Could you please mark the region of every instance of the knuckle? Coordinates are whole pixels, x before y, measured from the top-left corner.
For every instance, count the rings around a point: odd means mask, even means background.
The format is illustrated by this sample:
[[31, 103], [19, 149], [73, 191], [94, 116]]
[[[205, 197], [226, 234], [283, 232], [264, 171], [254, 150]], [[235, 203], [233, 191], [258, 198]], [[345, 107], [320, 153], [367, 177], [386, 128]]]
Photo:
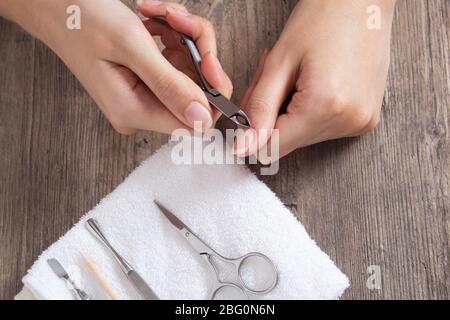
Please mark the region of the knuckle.
[[249, 102], [247, 106], [246, 105], [246, 110], [251, 114], [263, 114], [268, 113], [271, 109], [270, 105], [268, 104], [266, 100], [260, 97], [253, 97]]
[[171, 8], [175, 10], [187, 12], [189, 11], [186, 8], [183, 4], [171, 1], [166, 3], [165, 4], [166, 9], [169, 8]]
[[182, 10], [187, 12], [188, 11], [185, 6], [185, 5], [178, 3], [172, 3], [172, 5], [177, 6], [175, 7], [179, 10]]
[[370, 130], [370, 126], [372, 125], [373, 114], [369, 111], [364, 108], [361, 107], [356, 109], [353, 113], [351, 119], [350, 117], [351, 127], [354, 132], [366, 132]]
[[199, 16], [194, 16], [195, 25], [192, 36], [193, 36], [194, 40], [198, 40], [200, 38], [204, 37], [208, 38], [210, 37], [215, 38], [215, 30], [213, 25], [209, 20]]
[[198, 20], [198, 29], [197, 27], [195, 32], [194, 30], [194, 35], [193, 35], [196, 40], [200, 38], [207, 38], [207, 39], [211, 38], [215, 39], [216, 37], [214, 27], [212, 23], [208, 20], [201, 17], [199, 17]]
[[340, 118], [346, 126], [348, 131], [355, 134], [362, 134], [375, 129], [379, 122], [379, 113], [373, 111], [378, 109], [361, 102], [361, 100], [354, 96], [345, 93], [341, 90], [330, 86], [329, 88], [323, 97], [323, 110], [322, 115], [324, 120], [333, 121]]
[[167, 76], [167, 74], [163, 74], [155, 77], [155, 84], [156, 90], [154, 90], [158, 92], [155, 92], [158, 97], [163, 103], [164, 104], [169, 100], [175, 99], [180, 96], [180, 91], [179, 93], [178, 87], [176, 83], [176, 80], [171, 77]]
[[380, 122], [380, 117], [379, 113], [378, 113], [371, 117], [371, 118], [368, 123], [366, 127], [366, 132], [374, 130], [378, 125]]
[[128, 24], [118, 28], [118, 33], [116, 37], [114, 37], [114, 45], [118, 48], [122, 49], [123, 51], [128, 52], [134, 49], [137, 43], [142, 43], [142, 39], [146, 39], [145, 38], [148, 34], [142, 24]]
[[325, 110], [326, 116], [328, 119], [332, 119], [340, 117], [344, 115], [346, 111], [350, 108], [352, 104], [349, 99], [344, 96], [341, 94], [334, 92], [330, 92], [332, 93], [328, 93], [325, 97]]
[[206, 33], [207, 34], [215, 34], [214, 27], [210, 20], [200, 17], [199, 16], [199, 20], [201, 25], [202, 32]]
[[370, 130], [374, 130], [380, 123], [380, 113], [377, 113], [372, 119], [370, 123], [369, 124], [369, 128]]

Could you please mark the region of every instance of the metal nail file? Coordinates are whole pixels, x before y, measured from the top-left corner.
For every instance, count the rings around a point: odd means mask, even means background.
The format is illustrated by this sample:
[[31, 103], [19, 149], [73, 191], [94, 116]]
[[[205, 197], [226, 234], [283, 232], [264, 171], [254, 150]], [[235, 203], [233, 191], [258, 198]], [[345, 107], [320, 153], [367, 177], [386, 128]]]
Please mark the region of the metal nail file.
[[47, 262], [50, 267], [57, 276], [65, 281], [68, 285], [74, 296], [77, 300], [91, 300], [89, 296], [82, 290], [77, 287], [66, 271], [57, 259], [52, 258], [47, 260]]
[[86, 225], [88, 230], [102, 243], [108, 248], [124, 273], [140, 295], [144, 300], [159, 300], [158, 296], [157, 296], [144, 280], [130, 264], [122, 257], [119, 254], [111, 245], [107, 239], [102, 232], [98, 224], [93, 218], [87, 220]]

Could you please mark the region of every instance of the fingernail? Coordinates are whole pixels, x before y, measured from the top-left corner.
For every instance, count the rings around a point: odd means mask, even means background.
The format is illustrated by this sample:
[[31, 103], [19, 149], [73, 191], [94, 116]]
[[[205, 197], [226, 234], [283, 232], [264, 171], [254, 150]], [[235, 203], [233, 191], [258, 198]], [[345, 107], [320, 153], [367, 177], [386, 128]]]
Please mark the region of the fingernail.
[[172, 14], [183, 16], [189, 16], [191, 15], [187, 9], [183, 7], [184, 8], [179, 8], [167, 7], [167, 13]]
[[192, 128], [194, 128], [195, 122], [201, 122], [203, 128], [209, 128], [212, 126], [213, 122], [212, 117], [210, 113], [203, 105], [198, 102], [194, 101], [188, 107], [184, 112], [184, 116], [188, 123]]
[[162, 1], [154, 0], [136, 0], [136, 2], [137, 6], [141, 6], [144, 2], [146, 5], [155, 6], [162, 4]]
[[252, 129], [244, 131], [242, 130], [237, 131], [233, 148], [232, 152], [234, 153], [232, 154], [244, 156], [252, 145], [255, 139], [255, 133], [253, 129]]

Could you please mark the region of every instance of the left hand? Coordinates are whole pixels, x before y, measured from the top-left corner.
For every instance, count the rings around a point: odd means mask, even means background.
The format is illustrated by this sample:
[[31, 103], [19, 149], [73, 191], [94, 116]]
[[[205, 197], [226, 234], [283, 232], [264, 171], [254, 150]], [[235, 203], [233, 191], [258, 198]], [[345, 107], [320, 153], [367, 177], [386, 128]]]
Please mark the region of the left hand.
[[[271, 51], [263, 57], [256, 75], [243, 100], [242, 106], [249, 117], [254, 130], [252, 140], [246, 148], [242, 148], [245, 142], [241, 142], [241, 146], [236, 153], [243, 155], [249, 155], [256, 152], [267, 143], [268, 139], [258, 134], [258, 129], [279, 130], [280, 157], [298, 148], [328, 140], [361, 135], [374, 128], [379, 120], [389, 64], [390, 39], [391, 25], [395, 0], [332, 1], [326, 0], [300, 0], [289, 19], [279, 40]], [[381, 9], [381, 30], [371, 30], [367, 28], [366, 21], [369, 16], [366, 11], [370, 4], [377, 4]], [[291, 92], [295, 92], [287, 107], [286, 113], [279, 115], [280, 108]], [[278, 159], [263, 158], [264, 153], [257, 158], [264, 164]]]

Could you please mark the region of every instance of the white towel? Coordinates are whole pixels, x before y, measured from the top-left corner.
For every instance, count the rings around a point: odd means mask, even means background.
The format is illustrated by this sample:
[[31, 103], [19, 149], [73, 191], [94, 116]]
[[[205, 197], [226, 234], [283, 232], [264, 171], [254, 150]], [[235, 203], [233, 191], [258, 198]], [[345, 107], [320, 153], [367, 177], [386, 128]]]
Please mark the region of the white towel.
[[243, 254], [256, 251], [264, 253], [274, 261], [279, 271], [279, 283], [273, 291], [265, 295], [251, 297], [265, 299], [338, 299], [349, 284], [348, 279], [320, 249], [308, 235], [304, 228], [268, 187], [257, 179], [246, 167], [237, 165], [175, 165], [171, 160], [171, 146], [167, 145], [147, 160], [110, 194], [85, 216], [65, 235], [43, 252], [22, 280], [25, 286], [37, 299], [74, 299], [62, 280], [58, 279], [45, 262], [50, 257], [58, 259], [77, 280], [84, 291], [96, 298], [105, 298], [96, 287], [80, 257], [80, 252], [84, 253], [93, 261], [109, 284], [121, 299], [132, 299], [138, 297], [107, 250], [85, 229], [85, 221], [92, 216], [96, 219], [113, 246], [141, 275], [161, 299], [209, 299], [212, 272], [204, 261], [174, 229], [153, 203], [154, 198], [164, 204], [184, 222], [202, 239], [218, 252], [227, 257], [237, 257]]

